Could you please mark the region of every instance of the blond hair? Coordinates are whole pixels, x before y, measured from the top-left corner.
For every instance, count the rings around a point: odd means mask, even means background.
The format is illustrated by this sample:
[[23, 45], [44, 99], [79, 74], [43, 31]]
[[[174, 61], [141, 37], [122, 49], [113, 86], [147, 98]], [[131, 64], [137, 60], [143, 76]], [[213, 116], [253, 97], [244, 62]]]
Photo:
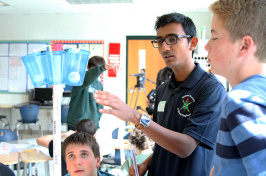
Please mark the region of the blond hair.
[[266, 0], [219, 0], [210, 5], [209, 9], [221, 19], [223, 23], [225, 28], [229, 31], [231, 40], [233, 42], [242, 38], [247, 35], [253, 38], [256, 46], [256, 50], [255, 55], [261, 62], [266, 62], [266, 48], [265, 50], [266, 42]]

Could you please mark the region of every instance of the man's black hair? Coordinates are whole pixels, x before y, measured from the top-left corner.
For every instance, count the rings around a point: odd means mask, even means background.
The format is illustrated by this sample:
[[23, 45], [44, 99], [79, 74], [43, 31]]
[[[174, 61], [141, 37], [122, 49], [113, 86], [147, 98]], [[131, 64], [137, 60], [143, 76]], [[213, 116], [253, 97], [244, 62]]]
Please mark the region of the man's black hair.
[[[180, 23], [182, 26], [186, 35], [190, 35], [191, 37], [191, 38], [196, 36], [196, 28], [194, 23], [189, 17], [182, 15], [184, 14], [176, 13], [169, 13], [171, 14], [166, 14], [159, 17], [158, 16], [155, 25], [155, 29], [157, 32], [159, 28], [166, 25], [174, 22], [176, 23]], [[190, 38], [187, 38], [189, 43], [190, 39]]]

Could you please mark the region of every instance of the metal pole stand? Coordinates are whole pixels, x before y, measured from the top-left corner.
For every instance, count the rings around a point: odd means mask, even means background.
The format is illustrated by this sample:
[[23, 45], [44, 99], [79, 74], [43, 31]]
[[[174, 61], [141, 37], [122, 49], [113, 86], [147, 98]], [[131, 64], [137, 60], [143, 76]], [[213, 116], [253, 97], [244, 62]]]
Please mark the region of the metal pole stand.
[[61, 98], [64, 90], [63, 89], [63, 85], [54, 85], [53, 88], [53, 135], [54, 140], [53, 143], [53, 160], [54, 170], [53, 175], [56, 176], [60, 176], [62, 171], [61, 168]]
[[130, 105], [131, 107], [133, 99], [135, 91], [136, 87], [138, 91], [137, 97], [135, 103], [134, 110], [136, 107], [139, 95], [140, 90], [141, 91], [144, 91], [145, 95], [147, 96], [146, 90], [145, 90], [145, 86], [143, 85], [135, 85], [132, 96]]

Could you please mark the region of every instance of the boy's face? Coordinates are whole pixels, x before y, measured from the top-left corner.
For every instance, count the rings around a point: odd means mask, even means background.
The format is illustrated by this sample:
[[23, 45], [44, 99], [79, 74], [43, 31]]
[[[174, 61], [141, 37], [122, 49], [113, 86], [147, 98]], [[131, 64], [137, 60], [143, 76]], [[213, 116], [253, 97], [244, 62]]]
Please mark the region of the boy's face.
[[218, 74], [225, 77], [226, 78], [232, 74], [233, 70], [235, 70], [236, 66], [238, 65], [237, 60], [239, 54], [239, 50], [240, 46], [238, 40], [234, 43], [231, 42], [229, 33], [225, 28], [223, 24], [221, 19], [214, 13], [211, 25], [211, 38], [206, 45], [205, 48], [208, 52], [208, 63], [210, 63], [211, 67], [211, 71], [216, 74]]
[[73, 176], [97, 176], [97, 168], [99, 167], [100, 163], [100, 157], [95, 158], [95, 157], [91, 148], [87, 145], [71, 144], [66, 147], [66, 153], [65, 151], [66, 159], [67, 169], [70, 175]]

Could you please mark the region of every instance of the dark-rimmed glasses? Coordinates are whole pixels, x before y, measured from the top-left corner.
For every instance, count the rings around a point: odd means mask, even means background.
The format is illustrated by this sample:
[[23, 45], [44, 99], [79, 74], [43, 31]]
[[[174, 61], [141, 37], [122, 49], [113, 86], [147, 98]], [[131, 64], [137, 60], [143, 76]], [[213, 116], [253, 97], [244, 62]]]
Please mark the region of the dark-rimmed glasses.
[[180, 36], [177, 35], [173, 36], [169, 36], [163, 39], [156, 39], [152, 41], [151, 42], [154, 48], [158, 48], [162, 46], [163, 44], [164, 41], [167, 45], [173, 45], [177, 43], [179, 37], [180, 38], [189, 38], [192, 36], [188, 35], [182, 35]]

